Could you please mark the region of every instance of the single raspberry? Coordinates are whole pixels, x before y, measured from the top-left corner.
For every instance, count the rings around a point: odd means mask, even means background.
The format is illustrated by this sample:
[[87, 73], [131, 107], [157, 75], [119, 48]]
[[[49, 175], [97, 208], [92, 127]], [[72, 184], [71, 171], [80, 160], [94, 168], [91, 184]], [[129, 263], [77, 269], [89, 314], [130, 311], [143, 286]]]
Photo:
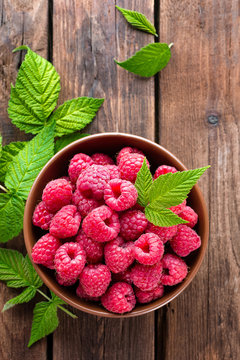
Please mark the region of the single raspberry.
[[68, 206], [64, 206], [61, 210], [59, 210], [53, 218], [50, 225], [50, 233], [55, 236], [61, 239], [63, 239], [71, 237], [77, 234], [80, 225], [81, 219], [81, 217], [77, 210], [76, 206], [72, 205], [66, 205]]
[[78, 211], [82, 217], [84, 217], [88, 215], [92, 210], [100, 206], [101, 204], [101, 202], [94, 199], [86, 198], [80, 191], [76, 190], [73, 194], [72, 199], [72, 203], [76, 206], [77, 206]]
[[104, 193], [104, 199], [107, 205], [112, 209], [116, 211], [123, 211], [128, 209], [135, 205], [137, 201], [138, 193], [134, 185], [130, 182], [125, 180], [117, 179], [113, 179], [108, 182], [105, 186]]
[[109, 311], [111, 312], [118, 313], [122, 314], [123, 313], [129, 312], [134, 308], [136, 303], [136, 299], [132, 288], [129, 284], [123, 282], [120, 282], [113, 284], [101, 298], [102, 305]]
[[156, 234], [152, 233], [148, 233], [140, 236], [138, 240], [134, 242], [134, 255], [136, 260], [140, 263], [146, 265], [153, 265], [159, 262], [163, 255], [164, 251], [164, 246], [161, 240], [160, 239]]
[[57, 179], [49, 182], [46, 186], [43, 191], [42, 198], [45, 204], [47, 209], [51, 212], [55, 212], [62, 208], [62, 207], [71, 203], [72, 193], [72, 188], [70, 184], [67, 180], [63, 179]]
[[76, 242], [80, 244], [82, 246], [86, 253], [87, 262], [92, 264], [97, 263], [102, 261], [103, 257], [103, 243], [98, 242], [93, 240], [84, 233], [83, 229], [80, 229], [76, 238]]
[[104, 250], [105, 262], [109, 269], [114, 273], [118, 273], [124, 271], [133, 263], [134, 259], [134, 255], [133, 248], [134, 244], [131, 242], [124, 242], [124, 241], [121, 237], [117, 237], [116, 239], [110, 242], [105, 245]]
[[144, 156], [143, 152], [140, 150], [136, 148], [129, 147], [125, 147], [121, 149], [121, 150], [117, 156], [117, 164], [118, 166], [122, 158], [126, 155], [134, 153], [140, 154]]
[[115, 282], [125, 282], [129, 284], [132, 284], [131, 275], [131, 270], [129, 267], [128, 269], [122, 272], [117, 273], [113, 273], [112, 276], [112, 280]]
[[115, 179], [121, 178], [120, 177], [119, 170], [117, 166], [115, 165], [108, 165], [104, 166], [108, 169], [110, 176], [110, 180]]
[[135, 289], [135, 293], [137, 300], [138, 303], [148, 303], [162, 297], [164, 292], [164, 286], [161, 284], [159, 284], [156, 288], [150, 291], [143, 291], [136, 287]]
[[201, 239], [195, 231], [189, 227], [185, 225], [178, 225], [177, 234], [170, 240], [170, 244], [174, 252], [178, 255], [182, 257], [184, 257], [188, 255], [193, 251], [197, 249], [201, 246]]
[[179, 214], [183, 212], [186, 206], [186, 198], [181, 204], [174, 206], [170, 207], [170, 210], [176, 214], [178, 215]]
[[118, 214], [113, 211], [107, 206], [103, 205], [103, 206], [96, 208], [85, 217], [82, 224], [82, 227], [87, 236], [91, 238], [96, 241], [103, 242], [110, 241], [117, 237], [120, 230], [120, 225], [119, 221]]
[[160, 281], [162, 274], [162, 263], [160, 262], [152, 266], [145, 265], [139, 264], [134, 265], [134, 266], [131, 271], [131, 278], [135, 286], [144, 291], [148, 291], [152, 290], [156, 288], [160, 282]]
[[79, 176], [79, 177], [77, 181], [77, 188], [85, 197], [90, 198], [96, 198], [94, 199], [99, 200], [103, 199], [105, 185], [110, 179], [110, 175], [108, 170], [105, 166], [99, 165], [92, 165], [83, 171]]
[[131, 240], [136, 240], [145, 230], [147, 226], [148, 222], [146, 218], [144, 213], [138, 210], [131, 210], [122, 214], [120, 218], [120, 234], [124, 239], [128, 241]]
[[68, 280], [61, 278], [61, 277], [57, 272], [56, 274], [56, 280], [58, 283], [59, 284], [63, 286], [71, 286], [75, 284], [78, 279], [79, 278], [69, 279], [71, 280], [66, 279]]
[[96, 153], [91, 156], [91, 157], [94, 163], [94, 164], [101, 165], [114, 165], [114, 163], [113, 159], [109, 156], [103, 153]]
[[68, 173], [71, 180], [71, 182], [75, 184], [79, 176], [82, 172], [84, 170], [91, 165], [94, 164], [94, 163], [90, 156], [87, 155], [82, 153], [78, 153], [71, 159], [70, 164], [68, 169]]
[[33, 245], [32, 252], [32, 256], [33, 262], [37, 264], [41, 264], [51, 269], [54, 269], [54, 260], [55, 254], [57, 250], [60, 246], [61, 244], [60, 240], [48, 233], [40, 238], [34, 246]]
[[[122, 157], [122, 158], [120, 162], [119, 167], [120, 176], [122, 179], [130, 181], [134, 183], [136, 179], [138, 171], [141, 169], [144, 160], [144, 156], [140, 154], [133, 153]], [[147, 164], [149, 168], [149, 164], [147, 160]]]
[[66, 282], [73, 281], [78, 278], [84, 267], [86, 262], [86, 257], [85, 252], [81, 246], [77, 243], [71, 242], [67, 242], [59, 247], [55, 255], [54, 264], [55, 262], [55, 268], [60, 278]]
[[162, 175], [169, 173], [174, 173], [178, 171], [175, 167], [173, 167], [166, 165], [163, 165], [159, 166], [156, 170], [154, 175], [154, 179], [158, 178], [161, 174]]
[[187, 266], [183, 259], [182, 259], [175, 255], [169, 254], [165, 254], [162, 261], [163, 267], [163, 272], [161, 280], [162, 284], [165, 285], [172, 286], [177, 284], [181, 282], [187, 275], [188, 271]]
[[190, 223], [184, 224], [192, 228], [196, 225], [198, 220], [198, 216], [197, 214], [191, 207], [187, 206], [184, 209], [178, 216], [185, 220], [189, 222]]
[[97, 297], [103, 295], [107, 289], [111, 281], [111, 273], [107, 266], [102, 264], [97, 264], [99, 265], [88, 265], [85, 267], [80, 275], [80, 282], [86, 294], [93, 297]]
[[43, 229], [44, 230], [48, 230], [50, 225], [50, 223], [54, 215], [54, 214], [47, 210], [45, 203], [42, 201], [36, 206], [34, 211], [32, 220], [34, 225], [39, 227]]
[[168, 227], [163, 227], [157, 226], [149, 222], [147, 226], [146, 233], [153, 233], [157, 235], [161, 240], [164, 244], [168, 241], [170, 240], [176, 235], [178, 226], [177, 225]]
[[79, 283], [79, 284], [76, 290], [76, 292], [77, 296], [86, 301], [93, 301], [97, 302], [100, 301], [100, 297], [94, 297], [87, 295], [87, 294], [84, 290], [80, 282]]

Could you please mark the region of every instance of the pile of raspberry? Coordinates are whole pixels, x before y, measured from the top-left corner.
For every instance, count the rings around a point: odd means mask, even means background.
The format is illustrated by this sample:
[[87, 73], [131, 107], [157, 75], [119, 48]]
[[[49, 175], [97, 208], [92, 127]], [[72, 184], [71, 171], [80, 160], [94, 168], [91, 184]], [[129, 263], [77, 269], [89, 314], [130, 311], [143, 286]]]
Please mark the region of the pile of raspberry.
[[[143, 208], [137, 204], [138, 193], [134, 185], [137, 174], [141, 167], [145, 156], [140, 150], [126, 146], [117, 155], [115, 164], [112, 158], [105, 154], [97, 153], [91, 156], [81, 153], [76, 154], [71, 160], [68, 169], [68, 175], [51, 181], [45, 187], [42, 194], [42, 201], [36, 206], [33, 216], [33, 224], [48, 232], [37, 241], [32, 250], [32, 257], [33, 261], [55, 271], [56, 281], [63, 286], [72, 286], [78, 296], [86, 301], [100, 302], [108, 311], [121, 314], [131, 311], [135, 306], [137, 302], [141, 304], [148, 303], [162, 297], [165, 292], [169, 291], [169, 287], [182, 282], [187, 275], [188, 269], [186, 262], [182, 259], [201, 246], [201, 239], [193, 229], [198, 220], [198, 216], [191, 207], [187, 206], [185, 201], [179, 205], [171, 207], [172, 211], [188, 221], [187, 225], [181, 225], [169, 227], [161, 227], [153, 225], [146, 219]], [[176, 172], [176, 168], [161, 164], [157, 169], [153, 177], [154, 179], [169, 172]]]

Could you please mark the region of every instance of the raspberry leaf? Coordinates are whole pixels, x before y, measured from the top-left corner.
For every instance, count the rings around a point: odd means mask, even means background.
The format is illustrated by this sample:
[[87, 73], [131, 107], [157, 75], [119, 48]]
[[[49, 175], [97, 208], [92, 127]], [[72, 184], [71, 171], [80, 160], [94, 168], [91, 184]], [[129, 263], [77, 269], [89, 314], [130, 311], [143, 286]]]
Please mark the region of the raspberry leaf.
[[2, 149], [2, 155], [0, 159], [0, 181], [3, 182], [4, 182], [6, 173], [8, 168], [8, 167], [20, 150], [22, 150], [26, 144], [26, 142], [13, 142], [9, 144], [4, 146]]
[[38, 134], [45, 125], [47, 120], [47, 119], [56, 106], [60, 90], [60, 77], [51, 63], [34, 52], [28, 47], [23, 45], [15, 49], [14, 52], [21, 50], [28, 50], [25, 58], [20, 67], [16, 81], [15, 87], [11, 85], [11, 92], [8, 110], [9, 117], [16, 126], [27, 133]]
[[156, 207], [149, 204], [145, 209], [145, 214], [147, 219], [153, 224], [157, 226], [166, 227], [186, 223], [188, 222], [179, 217], [170, 210], [163, 207]]
[[41, 280], [33, 266], [30, 260], [28, 255], [26, 255], [24, 259], [24, 269], [25, 275], [28, 280], [29, 284], [29, 286], [34, 287], [37, 289], [41, 287], [43, 284], [42, 280]]
[[96, 99], [88, 97], [81, 97], [66, 101], [65, 103], [59, 106], [55, 112], [51, 115], [50, 120], [56, 121], [56, 125], [55, 136], [60, 137], [82, 129], [88, 124], [92, 121], [96, 114], [96, 113], [103, 103], [104, 99]]
[[151, 173], [148, 167], [146, 162], [146, 158], [145, 157], [142, 166], [137, 175], [137, 178], [134, 184], [138, 192], [138, 203], [142, 206], [146, 207], [149, 201], [149, 190], [153, 182]]
[[32, 287], [27, 287], [22, 293], [6, 302], [2, 310], [2, 312], [3, 312], [9, 309], [18, 304], [26, 303], [28, 302], [35, 297], [36, 293], [36, 289]]
[[66, 146], [75, 141], [81, 138], [88, 136], [90, 134], [82, 134], [77, 132], [69, 135], [64, 136], [56, 140], [55, 147], [55, 153], [56, 153]]
[[135, 11], [133, 11], [116, 6], [116, 7], [122, 14], [129, 23], [134, 27], [140, 30], [147, 32], [156, 36], [158, 36], [156, 32], [156, 30], [154, 26], [142, 13]]
[[15, 192], [24, 199], [26, 199], [33, 183], [35, 179], [39, 172], [49, 159], [53, 156], [54, 152], [54, 123], [45, 127], [41, 132], [25, 145], [25, 147], [15, 157], [13, 161], [9, 166], [5, 179], [5, 184], [7, 188], [13, 192]]

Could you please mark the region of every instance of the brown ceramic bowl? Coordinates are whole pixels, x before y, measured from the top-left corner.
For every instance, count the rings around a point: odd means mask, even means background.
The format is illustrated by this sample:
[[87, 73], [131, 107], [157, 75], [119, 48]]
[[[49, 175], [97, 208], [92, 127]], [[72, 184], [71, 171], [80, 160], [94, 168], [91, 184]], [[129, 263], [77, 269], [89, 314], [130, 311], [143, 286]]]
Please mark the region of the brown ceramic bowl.
[[[164, 148], [153, 142], [140, 137], [128, 134], [114, 133], [106, 133], [89, 136], [81, 139], [69, 145], [56, 154], [44, 167], [36, 179], [29, 194], [25, 208], [24, 221], [24, 235], [26, 247], [30, 258], [32, 248], [42, 234], [40, 230], [32, 225], [32, 215], [36, 204], [40, 201], [43, 189], [49, 181], [67, 174], [67, 170], [70, 159], [77, 153], [82, 152], [90, 155], [96, 152], [104, 152], [111, 155], [115, 154], [123, 147], [127, 146], [136, 147], [142, 150], [150, 162], [152, 173], [160, 164], [167, 164], [175, 167], [181, 171], [187, 169], [176, 157]], [[129, 313], [122, 315], [112, 314], [99, 305], [85, 302], [75, 295], [74, 289], [61, 286], [55, 280], [53, 271], [49, 270], [45, 267], [33, 264], [37, 272], [45, 284], [50, 289], [67, 303], [76, 308], [85, 312], [100, 316], [115, 318], [122, 317], [131, 317], [141, 315], [157, 309], [163, 306], [175, 298], [188, 286], [195, 276], [202, 262], [207, 245], [208, 239], [209, 226], [207, 208], [199, 187], [196, 184], [189, 195], [188, 203], [198, 213], [199, 219], [196, 229], [201, 238], [202, 242], [201, 247], [186, 258], [187, 264], [190, 270], [185, 280], [181, 283], [167, 290], [166, 294], [162, 298], [145, 305], [138, 305]]]

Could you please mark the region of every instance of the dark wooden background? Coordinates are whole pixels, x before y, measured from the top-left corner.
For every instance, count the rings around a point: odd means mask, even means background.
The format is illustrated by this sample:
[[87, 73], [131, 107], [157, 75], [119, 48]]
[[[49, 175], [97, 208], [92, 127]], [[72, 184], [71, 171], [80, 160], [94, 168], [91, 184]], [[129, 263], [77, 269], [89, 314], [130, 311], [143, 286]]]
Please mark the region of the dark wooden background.
[[[240, 74], [240, 6], [238, 0], [118, 0], [117, 5], [143, 12], [157, 26], [160, 42], [174, 42], [171, 62], [156, 78], [141, 79], [115, 65], [113, 58], [124, 60], [142, 46], [155, 40], [152, 36], [132, 29], [115, 9], [115, 1], [105, 0], [0, 0], [0, 108], [1, 130], [5, 144], [14, 140], [23, 140], [28, 137], [11, 124], [6, 112], [10, 89], [10, 84], [15, 82], [17, 72], [22, 60], [22, 53], [12, 54], [12, 49], [22, 44], [27, 44], [35, 51], [52, 61], [61, 77], [61, 89], [60, 103], [73, 97], [84, 96], [105, 97], [105, 103], [87, 132], [121, 131], [141, 135], [159, 143], [175, 154], [190, 168], [211, 164], [211, 169], [200, 183], [210, 213], [210, 237], [208, 250], [200, 270], [193, 282], [178, 298], [160, 310], [145, 316], [124, 320], [103, 319], [76, 311], [79, 320], [74, 320], [60, 312], [60, 326], [54, 334], [36, 344], [29, 350], [27, 346], [30, 332], [33, 304], [21, 305], [0, 315], [0, 360], [53, 360], [154, 360], [222, 360], [239, 359], [240, 351], [239, 315], [240, 311], [239, 268], [240, 241], [239, 230], [240, 183], [239, 162]], [[0, 307], [17, 292], [0, 284]], [[11, 248], [24, 249], [23, 236], [8, 243]]]

